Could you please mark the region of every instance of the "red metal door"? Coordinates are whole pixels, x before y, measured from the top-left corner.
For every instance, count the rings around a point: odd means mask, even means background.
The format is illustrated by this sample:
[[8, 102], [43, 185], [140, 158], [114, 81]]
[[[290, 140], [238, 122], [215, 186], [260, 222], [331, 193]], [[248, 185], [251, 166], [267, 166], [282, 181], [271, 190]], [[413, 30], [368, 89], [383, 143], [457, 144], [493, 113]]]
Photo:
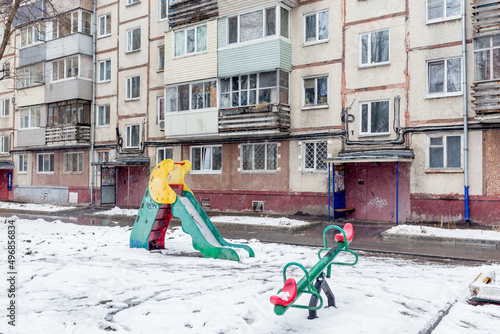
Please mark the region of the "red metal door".
[[12, 183], [13, 170], [9, 169], [1, 169], [0, 172], [0, 200], [12, 200], [13, 198], [13, 191], [8, 189], [9, 185], [9, 172], [11, 176], [11, 178], [10, 182]]
[[149, 179], [148, 166], [123, 166], [121, 167], [117, 167], [116, 172], [116, 205], [120, 207], [139, 207], [145, 192]]

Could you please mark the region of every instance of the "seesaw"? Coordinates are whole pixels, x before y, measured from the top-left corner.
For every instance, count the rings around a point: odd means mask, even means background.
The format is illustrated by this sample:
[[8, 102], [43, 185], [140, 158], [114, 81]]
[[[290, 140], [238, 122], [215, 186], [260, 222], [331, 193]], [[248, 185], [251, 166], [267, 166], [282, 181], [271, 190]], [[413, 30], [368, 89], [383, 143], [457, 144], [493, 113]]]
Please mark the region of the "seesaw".
[[[331, 265], [345, 265], [354, 266], [358, 261], [358, 255], [347, 247], [353, 237], [353, 224], [347, 223], [343, 229], [334, 225], [328, 227], [323, 231], [324, 248], [320, 249], [318, 253], [319, 260], [308, 272], [302, 264], [294, 262], [288, 263], [283, 269], [283, 273], [284, 287], [278, 291], [278, 294], [271, 296], [270, 300], [274, 307], [275, 314], [282, 315], [291, 307], [296, 308], [309, 309], [309, 314], [308, 319], [312, 319], [317, 318], [316, 311], [323, 306], [323, 299], [320, 294], [323, 289], [328, 301], [328, 306], [335, 306], [335, 297], [325, 279], [324, 269], [327, 269], [326, 277], [331, 278]], [[294, 278], [287, 278], [286, 271], [290, 266], [296, 266], [304, 271], [305, 275], [297, 284]], [[340, 252], [346, 252], [355, 255], [355, 262], [332, 262]], [[333, 247], [328, 248], [327, 243], [327, 232], [331, 229], [338, 229], [341, 233], [334, 236], [336, 243]], [[311, 294], [309, 305], [295, 305], [295, 303], [303, 293]], [[321, 254], [327, 252], [323, 257]]]

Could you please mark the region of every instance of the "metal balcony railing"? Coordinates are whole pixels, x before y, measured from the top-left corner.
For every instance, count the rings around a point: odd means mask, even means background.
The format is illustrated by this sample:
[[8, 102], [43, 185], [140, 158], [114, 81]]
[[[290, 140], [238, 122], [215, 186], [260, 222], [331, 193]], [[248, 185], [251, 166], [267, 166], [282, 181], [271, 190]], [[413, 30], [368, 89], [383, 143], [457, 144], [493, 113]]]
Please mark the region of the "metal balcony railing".
[[70, 125], [72, 126], [56, 127], [50, 127], [46, 128], [45, 135], [46, 145], [69, 145], [82, 144], [90, 143], [90, 126], [86, 125]]

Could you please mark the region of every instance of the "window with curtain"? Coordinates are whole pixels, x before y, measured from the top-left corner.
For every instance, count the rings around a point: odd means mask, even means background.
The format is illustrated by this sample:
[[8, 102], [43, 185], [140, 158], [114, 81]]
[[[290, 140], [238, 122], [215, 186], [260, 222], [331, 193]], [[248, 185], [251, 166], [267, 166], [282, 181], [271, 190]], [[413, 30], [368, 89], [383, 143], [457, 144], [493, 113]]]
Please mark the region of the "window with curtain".
[[221, 172], [222, 168], [222, 146], [218, 145], [219, 146], [197, 146], [191, 147], [191, 153], [192, 171], [205, 172]]

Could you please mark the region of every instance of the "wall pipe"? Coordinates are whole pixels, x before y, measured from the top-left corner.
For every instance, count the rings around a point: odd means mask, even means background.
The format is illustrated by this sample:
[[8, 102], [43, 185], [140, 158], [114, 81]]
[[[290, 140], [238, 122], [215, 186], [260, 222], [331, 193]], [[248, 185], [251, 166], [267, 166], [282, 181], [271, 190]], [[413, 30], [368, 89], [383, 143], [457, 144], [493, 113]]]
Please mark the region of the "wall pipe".
[[96, 21], [97, 0], [93, 0], [93, 32], [92, 36], [93, 44], [92, 60], [93, 64], [92, 85], [92, 96], [91, 119], [91, 135], [90, 164], [90, 206], [94, 206], [94, 179], [95, 173], [94, 171], [95, 167], [93, 164], [94, 160], [95, 130], [95, 116], [96, 102], [95, 98], [96, 92], [96, 42], [97, 26]]
[[332, 164], [328, 163], [328, 221], [330, 221], [330, 208], [331, 190], [331, 178], [330, 171], [331, 165]]
[[396, 164], [396, 225], [398, 225], [399, 219], [398, 215], [399, 211], [399, 161], [397, 161]]
[[467, 1], [463, 0], [462, 7], [462, 80], [463, 102], [463, 112], [464, 124], [463, 128], [464, 138], [463, 161], [464, 167], [464, 199], [465, 219], [468, 223], [470, 219], [469, 212], [469, 201], [468, 162], [468, 111], [467, 78], [467, 61], [466, 38], [466, 15]]

